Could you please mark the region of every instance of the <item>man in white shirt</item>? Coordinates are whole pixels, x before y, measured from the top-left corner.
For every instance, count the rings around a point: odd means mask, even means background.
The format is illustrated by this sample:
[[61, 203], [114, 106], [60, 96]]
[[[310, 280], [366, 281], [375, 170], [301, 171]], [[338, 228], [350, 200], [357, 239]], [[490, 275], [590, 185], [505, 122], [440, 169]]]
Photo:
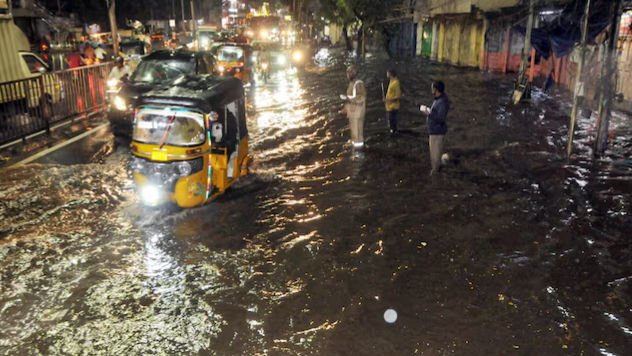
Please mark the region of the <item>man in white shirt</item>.
[[106, 59], [107, 53], [104, 48], [100, 45], [95, 49], [95, 56], [96, 58], [98, 63], [101, 63], [105, 61]]
[[125, 63], [123, 59], [123, 58], [118, 57], [116, 60], [116, 64], [114, 68], [113, 67], [108, 77], [108, 80], [122, 80], [126, 77], [128, 77], [132, 75], [131, 70]]

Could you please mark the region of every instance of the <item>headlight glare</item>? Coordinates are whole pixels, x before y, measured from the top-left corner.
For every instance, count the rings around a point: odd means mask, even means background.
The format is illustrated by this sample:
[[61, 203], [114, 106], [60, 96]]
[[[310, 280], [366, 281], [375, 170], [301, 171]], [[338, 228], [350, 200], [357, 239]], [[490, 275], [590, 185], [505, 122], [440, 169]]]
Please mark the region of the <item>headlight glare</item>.
[[299, 51], [295, 51], [294, 53], [293, 51], [292, 57], [295, 62], [300, 62], [303, 58], [303, 56], [301, 52]]
[[148, 184], [143, 186], [140, 190], [140, 196], [142, 201], [145, 205], [154, 206], [158, 204], [161, 198], [161, 192], [159, 188], [152, 184]]
[[121, 97], [117, 95], [114, 99], [113, 102], [114, 107], [118, 110], [123, 111], [127, 110], [127, 105], [124, 99]]

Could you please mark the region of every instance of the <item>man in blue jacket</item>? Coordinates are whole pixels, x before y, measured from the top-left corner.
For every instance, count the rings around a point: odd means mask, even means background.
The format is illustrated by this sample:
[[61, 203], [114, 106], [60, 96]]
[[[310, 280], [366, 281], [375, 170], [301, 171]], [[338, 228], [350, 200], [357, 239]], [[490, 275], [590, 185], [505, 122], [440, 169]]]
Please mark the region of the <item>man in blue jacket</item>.
[[434, 99], [432, 106], [429, 108], [423, 104], [419, 109], [427, 115], [427, 122], [429, 137], [429, 145], [431, 164], [431, 175], [437, 173], [441, 165], [441, 160], [443, 153], [443, 146], [445, 134], [447, 133], [447, 124], [446, 120], [450, 105], [448, 97], [445, 93], [445, 84], [441, 81], [436, 81], [432, 83], [432, 92]]

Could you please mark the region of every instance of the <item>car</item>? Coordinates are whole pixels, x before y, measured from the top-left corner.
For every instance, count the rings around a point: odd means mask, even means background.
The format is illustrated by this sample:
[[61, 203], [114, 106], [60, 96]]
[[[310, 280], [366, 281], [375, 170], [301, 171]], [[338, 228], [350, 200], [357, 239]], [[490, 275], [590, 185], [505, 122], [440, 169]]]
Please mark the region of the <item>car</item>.
[[135, 70], [129, 78], [118, 83], [119, 88], [112, 97], [108, 106], [108, 116], [114, 135], [122, 137], [131, 137], [134, 109], [139, 96], [156, 88], [169, 85], [179, 78], [187, 75], [218, 74], [215, 58], [207, 51], [192, 51], [183, 48], [173, 50], [159, 50], [143, 57]]
[[47, 63], [34, 53], [25, 51], [18, 51], [18, 57], [21, 61], [18, 72], [13, 74], [20, 78], [12, 84], [7, 83], [4, 90], [0, 91], [0, 108], [8, 107], [11, 112], [18, 113], [29, 110], [41, 110], [40, 116], [48, 117], [52, 115], [52, 106], [60, 101], [63, 95], [63, 89], [60, 81], [56, 74], [52, 73]]

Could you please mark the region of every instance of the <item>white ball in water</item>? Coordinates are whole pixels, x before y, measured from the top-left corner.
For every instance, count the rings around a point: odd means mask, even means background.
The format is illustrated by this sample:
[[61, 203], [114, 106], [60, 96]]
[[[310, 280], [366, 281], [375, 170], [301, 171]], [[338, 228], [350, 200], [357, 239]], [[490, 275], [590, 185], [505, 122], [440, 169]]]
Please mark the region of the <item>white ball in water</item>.
[[386, 322], [391, 324], [396, 322], [396, 321], [398, 317], [397, 312], [393, 309], [387, 309], [384, 314], [384, 318]]
[[449, 163], [450, 159], [450, 157], [448, 153], [444, 153], [441, 157], [441, 162], [443, 165], [447, 165]]

